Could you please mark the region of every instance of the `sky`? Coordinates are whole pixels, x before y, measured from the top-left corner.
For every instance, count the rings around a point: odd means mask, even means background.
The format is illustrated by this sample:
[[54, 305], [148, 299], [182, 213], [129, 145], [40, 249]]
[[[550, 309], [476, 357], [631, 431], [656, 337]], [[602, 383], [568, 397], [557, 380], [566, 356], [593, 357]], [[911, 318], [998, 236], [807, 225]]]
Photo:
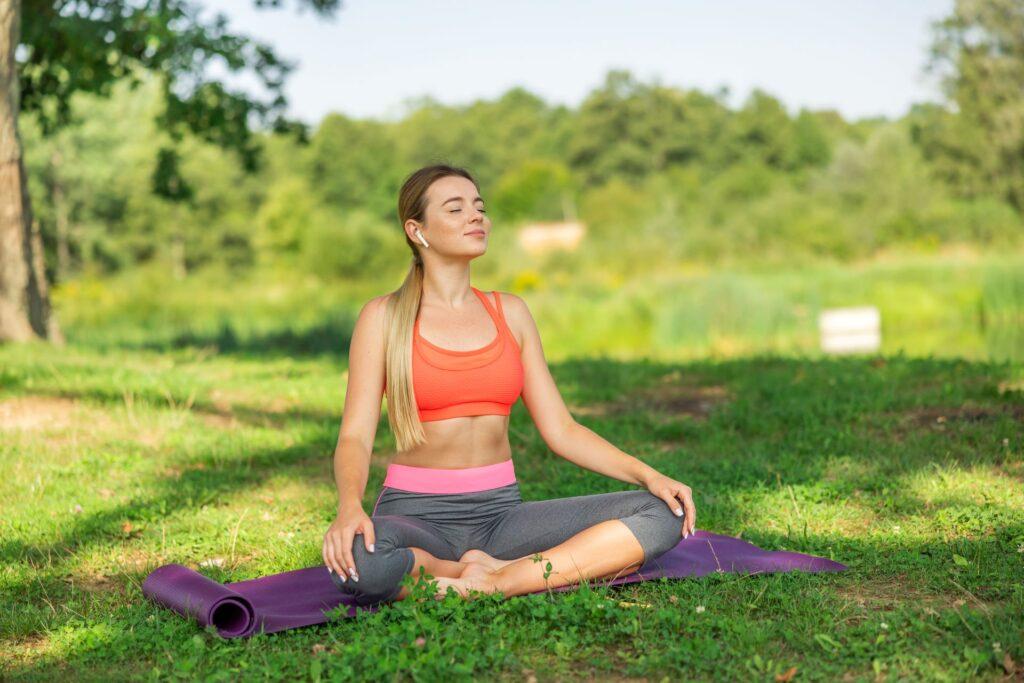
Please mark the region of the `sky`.
[[[628, 69], [640, 81], [711, 92], [728, 88], [727, 104], [738, 107], [755, 87], [779, 98], [793, 115], [802, 108], [835, 109], [848, 119], [874, 116], [899, 117], [915, 102], [942, 100], [936, 76], [925, 73], [931, 36], [930, 23], [951, 13], [954, 0], [676, 0], [635, 0], [615, 3], [602, 0], [527, 0], [499, 3], [488, 0], [346, 0], [331, 19], [298, 8], [299, 0], [282, 0], [282, 8], [258, 10], [251, 0], [198, 0], [206, 19], [223, 12], [231, 30], [269, 43], [280, 57], [297, 63], [286, 84], [290, 116], [314, 125], [327, 113], [339, 112], [355, 118], [399, 119], [412, 99], [428, 95], [445, 104], [458, 105], [496, 97], [518, 85], [551, 103], [577, 107], [589, 92], [602, 84], [608, 69]], [[230, 81], [252, 89], [252, 80]]]

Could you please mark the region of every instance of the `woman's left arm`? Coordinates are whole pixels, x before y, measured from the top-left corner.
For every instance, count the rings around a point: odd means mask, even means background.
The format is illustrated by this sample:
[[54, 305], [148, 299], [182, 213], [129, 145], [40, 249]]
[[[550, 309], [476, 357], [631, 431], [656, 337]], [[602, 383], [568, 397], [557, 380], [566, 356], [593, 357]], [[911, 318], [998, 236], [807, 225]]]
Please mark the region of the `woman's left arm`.
[[635, 457], [624, 452], [588, 428], [576, 422], [568, 410], [554, 382], [544, 356], [541, 340], [534, 320], [525, 302], [517, 295], [501, 292], [510, 326], [518, 330], [524, 374], [523, 400], [547, 446], [558, 455], [586, 469], [623, 481], [644, 486], [653, 494], [663, 499], [677, 515], [681, 502], [687, 518], [686, 533], [695, 531], [695, 511], [690, 486], [664, 475]]
[[660, 473], [634, 456], [627, 454], [588, 428], [574, 420], [561, 430], [555, 443], [548, 442], [549, 448], [560, 456], [584, 468], [619, 480], [641, 485], [666, 502], [676, 515], [682, 515], [684, 508], [687, 521], [684, 538], [695, 531], [695, 507], [693, 503], [691, 487]]

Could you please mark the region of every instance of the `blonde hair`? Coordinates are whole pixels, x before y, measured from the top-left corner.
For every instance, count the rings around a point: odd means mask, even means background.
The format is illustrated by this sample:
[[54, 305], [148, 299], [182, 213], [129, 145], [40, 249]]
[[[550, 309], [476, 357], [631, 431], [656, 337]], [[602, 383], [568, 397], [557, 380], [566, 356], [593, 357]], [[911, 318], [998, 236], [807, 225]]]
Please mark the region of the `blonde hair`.
[[[418, 247], [406, 233], [406, 241], [413, 253], [413, 259], [404, 281], [387, 300], [384, 330], [388, 419], [399, 453], [427, 441], [419, 416], [413, 388], [411, 359], [413, 328], [419, 309], [423, 288], [424, 266]], [[464, 169], [444, 164], [435, 164], [418, 169], [406, 178], [400, 190], [398, 202], [398, 215], [402, 228], [410, 218], [424, 224], [427, 205], [427, 189], [438, 179], [451, 176], [462, 176], [478, 186], [474, 178]]]

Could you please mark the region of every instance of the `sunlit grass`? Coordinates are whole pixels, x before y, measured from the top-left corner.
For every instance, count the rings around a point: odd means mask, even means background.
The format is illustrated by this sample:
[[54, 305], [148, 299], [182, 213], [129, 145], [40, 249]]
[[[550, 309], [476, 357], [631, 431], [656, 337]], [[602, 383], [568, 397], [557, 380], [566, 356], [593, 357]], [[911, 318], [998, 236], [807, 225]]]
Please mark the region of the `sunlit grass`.
[[[222, 582], [319, 564], [321, 540], [336, 503], [330, 464], [344, 397], [345, 357], [213, 353], [208, 349], [98, 351], [81, 345], [59, 350], [34, 344], [0, 348], [0, 499], [7, 501], [0, 522], [3, 560], [0, 587], [11, 599], [0, 617], [5, 676], [16, 678], [272, 677], [382, 679], [452, 675], [501, 678], [604, 677], [767, 678], [796, 667], [801, 678], [940, 678], [995, 677], [1023, 658], [1024, 594], [1018, 579], [1024, 569], [1023, 396], [998, 390], [1000, 365], [906, 357], [833, 359], [759, 357], [680, 364], [577, 359], [551, 362], [557, 383], [581, 422], [659, 469], [694, 486], [700, 528], [740, 536], [760, 546], [828, 556], [848, 564], [849, 572], [826, 575], [723, 576], [629, 585], [619, 589], [463, 603], [457, 600], [397, 603], [376, 614], [239, 642], [225, 641], [143, 598], [138, 587], [150, 569], [167, 562], [183, 562]], [[574, 467], [546, 450], [521, 403], [516, 405], [509, 434], [525, 499], [625, 489], [627, 485]], [[394, 444], [382, 417], [364, 506], [369, 511]]]
[[[1014, 361], [1014, 378], [1024, 381], [1024, 257], [1019, 254], [967, 254], [955, 251], [945, 255], [888, 257], [853, 264], [824, 264], [772, 268], [738, 265], [713, 269], [680, 267], [666, 272], [645, 272], [642, 277], [626, 279], [599, 265], [588, 266], [581, 255], [553, 264], [543, 272], [503, 272], [476, 286], [515, 292], [527, 300], [545, 340], [545, 351], [551, 359], [604, 356], [626, 359], [650, 358], [675, 361], [738, 357], [758, 353], [820, 357], [819, 314], [823, 309], [847, 306], [876, 306], [882, 315], [882, 353]], [[393, 290], [403, 273], [384, 273], [380, 282], [321, 281], [307, 274], [253, 272], [235, 275], [210, 271], [167, 287], [164, 271], [154, 267], [131, 271], [115, 281], [75, 281], [59, 287], [54, 297], [72, 341], [97, 348], [144, 348], [162, 351], [189, 346], [239, 354], [336, 357], [343, 351], [360, 305], [373, 296]]]

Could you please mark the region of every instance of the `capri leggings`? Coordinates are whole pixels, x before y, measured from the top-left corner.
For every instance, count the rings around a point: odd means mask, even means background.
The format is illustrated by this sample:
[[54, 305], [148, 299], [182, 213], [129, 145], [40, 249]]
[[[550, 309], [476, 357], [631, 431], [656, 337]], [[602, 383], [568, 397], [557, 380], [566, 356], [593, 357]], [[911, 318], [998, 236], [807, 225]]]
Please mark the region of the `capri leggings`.
[[393, 600], [401, 590], [401, 579], [412, 571], [415, 559], [411, 546], [421, 548], [438, 558], [456, 561], [469, 549], [479, 549], [499, 559], [515, 559], [550, 549], [583, 530], [606, 520], [619, 519], [631, 530], [643, 549], [643, 569], [653, 566], [658, 557], [677, 545], [682, 538], [683, 517], [674, 515], [665, 501], [643, 489], [523, 502], [510, 459], [494, 465], [450, 470], [391, 464], [371, 515], [375, 533], [375, 553], [367, 552], [362, 535], [355, 535], [352, 551], [359, 582], [331, 573], [331, 578], [341, 591], [352, 595], [356, 604], [364, 606]]

